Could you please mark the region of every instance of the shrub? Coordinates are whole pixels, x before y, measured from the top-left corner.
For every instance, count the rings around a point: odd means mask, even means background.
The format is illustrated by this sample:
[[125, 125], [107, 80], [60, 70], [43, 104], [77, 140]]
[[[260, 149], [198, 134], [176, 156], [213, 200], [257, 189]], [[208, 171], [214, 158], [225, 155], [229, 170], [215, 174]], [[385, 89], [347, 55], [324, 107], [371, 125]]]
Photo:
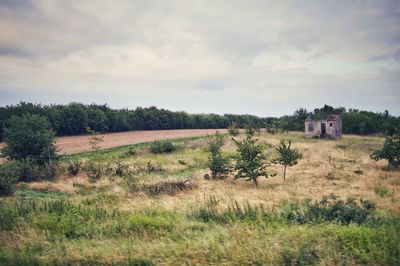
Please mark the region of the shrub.
[[233, 123], [229, 125], [228, 128], [228, 132], [231, 136], [235, 136], [239, 135], [240, 132], [239, 131], [238, 127], [236, 123]]
[[150, 151], [155, 154], [166, 153], [170, 153], [175, 151], [176, 149], [172, 141], [166, 140], [157, 140], [159, 141], [154, 141], [150, 146]]
[[265, 157], [262, 151], [262, 146], [257, 144], [257, 140], [254, 137], [255, 129], [248, 129], [246, 133], [246, 137], [244, 140], [240, 141], [233, 139], [237, 147], [237, 152], [235, 170], [237, 170], [236, 174], [235, 179], [244, 178], [249, 181], [251, 180], [258, 187], [258, 177], [262, 176], [266, 177], [277, 175], [273, 173], [272, 174], [268, 173], [266, 169], [268, 165], [264, 163]]
[[162, 167], [158, 165], [153, 164], [151, 160], [149, 160], [146, 164], [146, 170], [149, 172], [159, 172], [163, 171]]
[[50, 163], [46, 163], [42, 168], [41, 166], [41, 178], [39, 179], [48, 180], [54, 180], [59, 175], [60, 171], [59, 165], [55, 163], [51, 162], [48, 162]]
[[376, 150], [372, 153], [370, 157], [373, 159], [377, 161], [383, 159], [387, 160], [388, 162], [388, 168], [392, 167], [396, 168], [400, 167], [400, 136], [396, 137], [387, 137], [384, 142], [383, 148], [380, 150]]
[[346, 225], [353, 223], [362, 224], [366, 223], [368, 219], [372, 217], [375, 209], [375, 204], [367, 200], [359, 200], [358, 204], [353, 198], [349, 198], [345, 201], [339, 199], [334, 195], [332, 194], [328, 196], [324, 196], [320, 201], [307, 201], [304, 207], [297, 203], [293, 203], [283, 206], [281, 216], [288, 221], [303, 224], [308, 223], [335, 222]]
[[7, 157], [12, 160], [23, 161], [28, 160], [36, 164], [43, 165], [56, 157], [54, 143], [55, 133], [52, 129], [50, 124], [46, 117], [36, 115], [26, 114], [22, 116], [13, 116], [8, 121], [8, 125], [4, 132], [4, 141], [6, 145], [2, 152]]
[[89, 181], [94, 183], [95, 182], [99, 180], [102, 176], [104, 172], [104, 167], [101, 162], [95, 161], [91, 161], [87, 163], [86, 162], [85, 169], [88, 175]]
[[115, 174], [119, 176], [124, 176], [129, 174], [130, 170], [130, 165], [122, 162], [118, 162], [116, 163]]
[[18, 173], [18, 180], [21, 181], [28, 182], [37, 181], [42, 179], [41, 167], [40, 166], [30, 159], [26, 159], [17, 162], [16, 165]]
[[163, 181], [148, 185], [143, 185], [142, 190], [143, 190], [150, 195], [154, 196], [162, 194], [165, 194], [174, 195], [178, 192], [196, 189], [198, 186], [196, 182], [192, 181], [184, 180], [186, 181]]
[[9, 196], [13, 194], [15, 190], [15, 184], [18, 178], [17, 171], [15, 164], [11, 163], [6, 164], [0, 165], [0, 196]]
[[227, 165], [228, 160], [222, 156], [221, 151], [222, 145], [223, 147], [224, 141], [223, 136], [217, 132], [214, 137], [210, 137], [209, 140], [208, 145], [208, 149], [207, 149], [210, 153], [208, 160], [208, 167], [210, 168], [211, 172], [211, 176], [213, 179], [220, 178], [224, 178], [225, 176], [229, 171], [229, 167]]
[[81, 170], [83, 164], [82, 161], [78, 160], [71, 160], [68, 162], [67, 169], [67, 170], [69, 174], [74, 176], [78, 175]]

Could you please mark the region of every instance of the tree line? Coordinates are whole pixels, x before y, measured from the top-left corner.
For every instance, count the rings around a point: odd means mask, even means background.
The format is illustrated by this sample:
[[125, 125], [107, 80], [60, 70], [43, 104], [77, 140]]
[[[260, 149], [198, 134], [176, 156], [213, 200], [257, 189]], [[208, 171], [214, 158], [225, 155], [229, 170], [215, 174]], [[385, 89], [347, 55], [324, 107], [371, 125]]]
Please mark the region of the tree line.
[[143, 108], [138, 106], [135, 110], [125, 109], [113, 109], [105, 105], [73, 103], [65, 105], [56, 104], [48, 105], [20, 102], [19, 104], [0, 107], [0, 142], [3, 138], [4, 130], [10, 122], [10, 118], [14, 116], [21, 116], [25, 114], [34, 114], [46, 117], [57, 136], [66, 136], [86, 134], [89, 130], [102, 133], [109, 132], [118, 132], [134, 130], [188, 129], [200, 129], [225, 128], [233, 124], [241, 128], [249, 127], [258, 128], [278, 128], [290, 131], [304, 131], [304, 121], [310, 114], [319, 119], [323, 119], [330, 114], [340, 114], [343, 122], [343, 133], [362, 134], [369, 134], [380, 133], [391, 135], [400, 133], [400, 117], [391, 116], [388, 111], [377, 113], [352, 109], [347, 110], [342, 107], [337, 108], [327, 105], [310, 112], [303, 108], [296, 110], [293, 115], [284, 116], [279, 118], [271, 117], [260, 117], [252, 115], [242, 115], [226, 114], [222, 115], [212, 114], [189, 114], [185, 112], [175, 112], [154, 107]]
[[188, 129], [200, 129], [225, 128], [234, 123], [240, 127], [255, 127], [257, 128], [266, 127], [270, 119], [266, 118], [262, 118], [252, 115], [239, 115], [227, 114], [223, 115], [211, 114], [189, 114], [185, 112], [175, 112], [154, 107], [143, 108], [138, 106], [135, 110], [123, 109], [112, 109], [105, 104], [101, 105], [93, 104], [87, 105], [79, 103], [71, 103], [67, 105], [61, 105], [57, 104], [47, 105], [22, 102], [18, 104], [4, 107], [0, 107], [0, 140], [2, 140], [5, 129], [13, 116], [21, 116], [25, 114], [33, 114], [43, 116], [50, 122], [51, 126], [58, 136], [67, 136], [85, 134], [88, 132], [88, 128], [92, 131], [104, 133], [109, 132], [118, 132], [136, 130]]

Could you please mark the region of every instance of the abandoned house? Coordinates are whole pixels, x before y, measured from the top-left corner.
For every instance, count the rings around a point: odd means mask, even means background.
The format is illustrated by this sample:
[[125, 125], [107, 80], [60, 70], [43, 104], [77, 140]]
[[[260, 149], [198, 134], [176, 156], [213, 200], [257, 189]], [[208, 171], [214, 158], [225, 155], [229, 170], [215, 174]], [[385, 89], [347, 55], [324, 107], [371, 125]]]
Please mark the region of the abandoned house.
[[308, 138], [317, 137], [340, 138], [342, 135], [342, 122], [339, 115], [338, 115], [333, 114], [328, 116], [326, 120], [313, 120], [311, 116], [308, 116], [306, 120], [305, 121], [305, 136]]

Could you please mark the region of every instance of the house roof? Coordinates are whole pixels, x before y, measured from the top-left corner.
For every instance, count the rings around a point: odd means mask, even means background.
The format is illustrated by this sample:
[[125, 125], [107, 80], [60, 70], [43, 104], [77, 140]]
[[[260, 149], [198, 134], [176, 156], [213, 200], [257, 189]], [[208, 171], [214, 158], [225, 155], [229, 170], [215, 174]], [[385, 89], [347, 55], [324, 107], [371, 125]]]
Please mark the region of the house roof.
[[333, 115], [329, 115], [326, 120], [329, 121], [335, 121], [340, 120], [340, 119], [339, 115], [335, 114], [331, 114]]
[[310, 115], [305, 119], [306, 123], [308, 121], [314, 121], [312, 122], [319, 121], [336, 121], [340, 120], [340, 116], [336, 114], [332, 114], [330, 115], [324, 120], [314, 120], [312, 115]]

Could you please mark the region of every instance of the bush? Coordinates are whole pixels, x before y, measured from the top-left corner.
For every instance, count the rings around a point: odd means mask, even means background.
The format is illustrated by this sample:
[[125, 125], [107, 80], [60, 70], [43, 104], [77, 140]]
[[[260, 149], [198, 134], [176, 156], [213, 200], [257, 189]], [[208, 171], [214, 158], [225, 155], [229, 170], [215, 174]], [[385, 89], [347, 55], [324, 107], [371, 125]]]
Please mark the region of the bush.
[[350, 197], [345, 201], [339, 199], [334, 195], [332, 194], [328, 196], [324, 196], [320, 201], [307, 201], [304, 207], [297, 203], [293, 203], [283, 206], [281, 216], [288, 221], [302, 224], [309, 223], [334, 222], [345, 225], [352, 223], [363, 224], [367, 222], [369, 218], [372, 218], [375, 208], [375, 204], [367, 200], [359, 200], [359, 203]]
[[37, 181], [42, 179], [42, 175], [41, 168], [40, 166], [30, 159], [27, 159], [16, 162], [16, 166], [18, 175], [18, 181], [28, 182]]
[[14, 163], [9, 163], [7, 164], [0, 165], [0, 196], [9, 196], [13, 194], [15, 190], [15, 184], [18, 178], [17, 174], [17, 170]]
[[93, 182], [97, 182], [102, 176], [104, 172], [104, 167], [100, 162], [96, 161], [91, 161], [87, 163], [86, 162], [85, 169], [88, 175], [89, 181], [95, 183]]
[[231, 136], [235, 136], [239, 135], [240, 132], [239, 131], [238, 127], [236, 123], [233, 123], [229, 125], [228, 128], [228, 132]]
[[2, 152], [7, 157], [12, 160], [23, 161], [28, 160], [36, 164], [43, 165], [55, 158], [55, 150], [54, 141], [55, 133], [52, 129], [50, 124], [47, 118], [37, 115], [26, 114], [22, 116], [13, 116], [8, 121], [8, 125], [5, 130], [4, 135], [4, 141], [6, 145]]
[[396, 168], [400, 167], [400, 136], [396, 137], [387, 137], [384, 142], [383, 148], [380, 150], [376, 150], [371, 154], [371, 158], [377, 161], [378, 160], [384, 159], [388, 161], [388, 168], [392, 168], [390, 167]]
[[186, 180], [184, 181], [160, 181], [160, 182], [148, 185], [143, 185], [141, 189], [150, 195], [155, 196], [162, 194], [165, 194], [174, 195], [179, 192], [187, 190], [192, 190], [198, 188], [198, 186], [196, 182]]
[[130, 170], [130, 165], [122, 162], [117, 162], [115, 170], [115, 174], [119, 176], [124, 176], [129, 174]]
[[71, 175], [76, 176], [81, 170], [83, 164], [82, 161], [77, 160], [75, 161], [71, 160], [68, 162], [67, 169], [68, 173]]
[[42, 168], [41, 166], [41, 175], [40, 173], [41, 178], [39, 179], [48, 180], [54, 180], [58, 176], [60, 172], [59, 165], [55, 163], [49, 162], [50, 163], [46, 163]]
[[150, 151], [155, 154], [166, 153], [170, 153], [175, 151], [176, 149], [172, 141], [166, 140], [160, 140], [153, 142], [150, 146]]

